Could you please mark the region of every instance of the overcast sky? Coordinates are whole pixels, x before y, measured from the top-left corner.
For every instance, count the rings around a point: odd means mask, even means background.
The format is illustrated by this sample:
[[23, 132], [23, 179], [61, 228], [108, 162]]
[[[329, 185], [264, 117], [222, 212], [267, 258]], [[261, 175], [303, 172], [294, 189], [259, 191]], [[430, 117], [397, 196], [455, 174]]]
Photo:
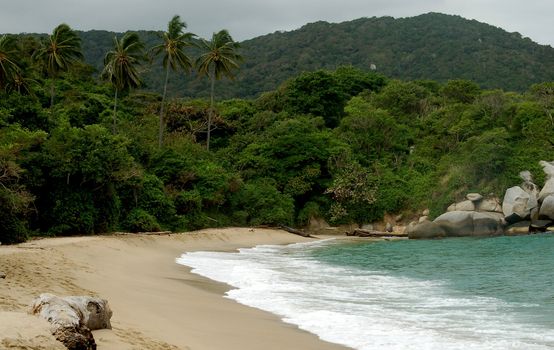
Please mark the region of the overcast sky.
[[554, 46], [554, 1], [549, 0], [346, 0], [191, 0], [0, 0], [0, 33], [49, 32], [57, 25], [63, 22], [78, 30], [101, 29], [115, 31], [138, 30], [163, 30], [173, 15], [178, 14], [188, 25], [188, 30], [204, 37], [209, 37], [213, 32], [224, 28], [229, 30], [234, 39], [240, 41], [279, 30], [294, 30], [309, 22], [320, 20], [339, 22], [364, 17], [382, 16], [407, 17], [429, 12], [439, 12], [459, 15], [491, 24], [512, 32], [516, 31], [539, 43]]

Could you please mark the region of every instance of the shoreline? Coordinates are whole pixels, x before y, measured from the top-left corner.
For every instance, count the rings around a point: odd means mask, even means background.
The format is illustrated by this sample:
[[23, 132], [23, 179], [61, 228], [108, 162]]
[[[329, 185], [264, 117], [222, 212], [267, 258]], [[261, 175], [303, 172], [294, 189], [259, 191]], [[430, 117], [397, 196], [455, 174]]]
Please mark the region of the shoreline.
[[264, 244], [278, 245], [314, 241], [275, 229], [228, 228], [224, 229], [209, 229], [190, 233], [161, 235], [115, 235], [40, 239], [15, 246], [0, 247], [0, 271], [7, 273], [7, 278], [0, 281], [0, 331], [2, 327], [2, 315], [11, 312], [24, 313], [29, 302], [41, 293], [47, 292], [59, 295], [91, 295], [107, 299], [113, 311], [112, 330], [93, 331], [99, 350], [152, 349], [269, 349], [344, 350], [348, 347], [323, 341], [315, 335], [283, 321], [276, 315], [240, 304], [223, 296], [231, 286], [192, 273], [190, 268], [176, 263], [175, 259], [185, 252], [202, 251], [232, 251]]

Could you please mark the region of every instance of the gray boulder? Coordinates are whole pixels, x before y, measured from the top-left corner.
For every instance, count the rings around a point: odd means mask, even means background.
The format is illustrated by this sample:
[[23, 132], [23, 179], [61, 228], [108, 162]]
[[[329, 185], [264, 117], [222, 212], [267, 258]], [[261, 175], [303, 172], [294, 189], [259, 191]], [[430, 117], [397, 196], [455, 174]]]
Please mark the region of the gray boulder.
[[481, 194], [477, 193], [470, 193], [466, 195], [466, 199], [472, 201], [472, 202], [476, 202], [482, 200], [483, 198], [483, 196]]
[[456, 203], [455, 203], [451, 205], [448, 207], [447, 212], [460, 211], [474, 211], [475, 209], [475, 204], [471, 200], [468, 200]]
[[543, 219], [554, 220], [554, 195], [549, 195], [544, 199], [540, 208], [539, 215], [539, 219]]
[[410, 239], [428, 239], [432, 238], [447, 237], [444, 231], [439, 225], [434, 222], [426, 220], [417, 224], [411, 223], [407, 228], [407, 234]]
[[522, 221], [517, 223], [516, 223], [507, 227], [505, 231], [506, 236], [507, 235], [522, 235], [529, 234], [530, 232], [530, 228], [531, 222], [529, 221]]
[[544, 161], [540, 161], [539, 163], [543, 168], [543, 170], [546, 175], [546, 179], [544, 187], [542, 189], [539, 194], [538, 199], [541, 202], [547, 197], [552, 194], [554, 194], [554, 166], [552, 163]]
[[483, 212], [495, 212], [502, 213], [502, 206], [498, 197], [491, 197], [481, 200], [476, 206], [476, 211]]
[[503, 215], [499, 213], [460, 211], [446, 212], [433, 221], [446, 232], [444, 233], [449, 237], [478, 236], [485, 236], [498, 235], [502, 234], [505, 223], [503, 219]]
[[505, 194], [504, 199], [502, 206], [502, 210], [505, 216], [507, 217], [513, 214], [516, 214], [521, 217], [524, 218], [528, 217], [532, 208], [529, 208], [528, 205], [530, 201], [530, 195], [526, 192], [519, 186], [515, 186], [508, 189]]

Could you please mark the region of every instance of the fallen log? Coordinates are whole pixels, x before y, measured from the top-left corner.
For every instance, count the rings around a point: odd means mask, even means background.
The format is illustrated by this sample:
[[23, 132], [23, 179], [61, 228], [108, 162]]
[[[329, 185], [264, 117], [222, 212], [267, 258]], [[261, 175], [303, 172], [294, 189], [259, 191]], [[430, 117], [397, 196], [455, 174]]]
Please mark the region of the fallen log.
[[106, 300], [92, 297], [80, 296], [58, 297], [51, 294], [43, 293], [31, 303], [30, 313], [47, 320], [51, 325], [51, 333], [70, 350], [96, 350], [96, 344], [93, 336], [91, 330], [102, 329], [111, 329], [110, 319], [113, 314]]
[[280, 228], [290, 233], [302, 236], [303, 237], [310, 238], [314, 238], [314, 237], [310, 235], [310, 234], [287, 226], [281, 225]]
[[355, 229], [351, 232], [347, 232], [347, 236], [368, 237], [376, 238], [385, 237], [408, 237], [408, 235], [407, 234], [395, 233], [380, 231], [373, 230], [359, 229]]

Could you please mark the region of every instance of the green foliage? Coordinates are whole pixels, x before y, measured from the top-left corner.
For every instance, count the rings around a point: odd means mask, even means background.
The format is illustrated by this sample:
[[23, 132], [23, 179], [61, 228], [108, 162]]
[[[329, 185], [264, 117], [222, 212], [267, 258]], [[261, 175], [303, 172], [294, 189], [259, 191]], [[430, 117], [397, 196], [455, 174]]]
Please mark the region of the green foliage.
[[294, 219], [294, 201], [290, 196], [282, 193], [277, 189], [274, 183], [271, 179], [260, 179], [253, 182], [248, 182], [231, 198], [231, 202], [233, 210], [236, 214], [235, 218], [239, 223], [253, 226], [265, 224], [268, 225], [276, 225], [291, 224]]
[[131, 232], [157, 232], [161, 230], [160, 226], [156, 220], [156, 218], [143, 209], [133, 209], [128, 215], [124, 223], [123, 227]]

